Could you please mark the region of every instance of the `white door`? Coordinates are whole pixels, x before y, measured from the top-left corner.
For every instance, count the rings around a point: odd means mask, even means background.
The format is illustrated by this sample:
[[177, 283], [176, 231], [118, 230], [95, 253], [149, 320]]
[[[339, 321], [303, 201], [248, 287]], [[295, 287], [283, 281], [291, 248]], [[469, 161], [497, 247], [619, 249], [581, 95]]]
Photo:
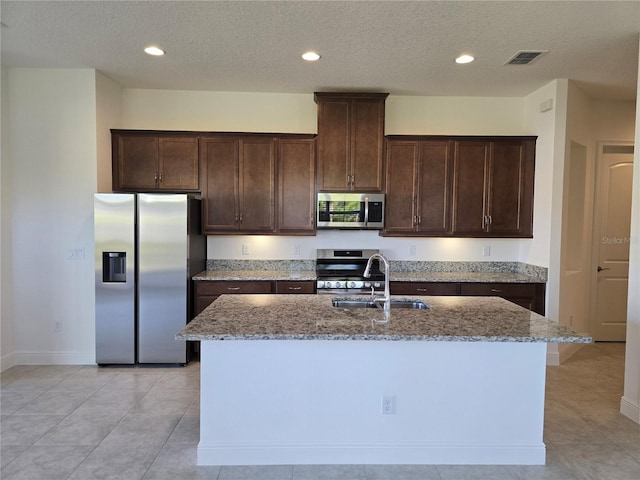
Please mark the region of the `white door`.
[[597, 268], [596, 321], [593, 339], [599, 341], [624, 341], [626, 336], [630, 229], [633, 158], [633, 146], [613, 145], [604, 145], [598, 167], [597, 222], [598, 261]]

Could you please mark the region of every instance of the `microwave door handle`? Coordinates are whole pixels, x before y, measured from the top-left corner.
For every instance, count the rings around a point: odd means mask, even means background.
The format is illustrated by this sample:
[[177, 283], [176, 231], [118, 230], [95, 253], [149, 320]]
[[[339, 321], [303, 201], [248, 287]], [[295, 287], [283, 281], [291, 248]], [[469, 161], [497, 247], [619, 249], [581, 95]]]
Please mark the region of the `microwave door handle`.
[[366, 196], [364, 200], [365, 202], [365, 216], [364, 221], [365, 227], [368, 227], [369, 211], [369, 198], [367, 197]]

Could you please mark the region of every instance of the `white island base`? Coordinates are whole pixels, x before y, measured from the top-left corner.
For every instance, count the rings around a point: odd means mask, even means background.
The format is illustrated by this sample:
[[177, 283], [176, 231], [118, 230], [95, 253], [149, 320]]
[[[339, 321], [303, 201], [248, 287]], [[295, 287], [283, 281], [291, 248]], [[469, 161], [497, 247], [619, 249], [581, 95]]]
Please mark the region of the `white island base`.
[[[543, 442], [546, 343], [512, 342], [314, 340], [201, 341], [201, 426], [197, 465], [344, 464], [509, 464], [532, 465], [545, 464], [545, 446]], [[382, 414], [382, 396], [392, 398], [392, 414]]]

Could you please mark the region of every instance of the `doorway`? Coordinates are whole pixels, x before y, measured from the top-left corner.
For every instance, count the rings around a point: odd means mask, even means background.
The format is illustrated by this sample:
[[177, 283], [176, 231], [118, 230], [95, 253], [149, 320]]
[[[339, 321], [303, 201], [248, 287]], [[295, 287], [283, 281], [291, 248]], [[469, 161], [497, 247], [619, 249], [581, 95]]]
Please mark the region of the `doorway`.
[[593, 254], [592, 288], [593, 309], [592, 336], [595, 341], [625, 341], [626, 335], [628, 283], [632, 185], [634, 146], [630, 144], [601, 144], [598, 152], [597, 165]]

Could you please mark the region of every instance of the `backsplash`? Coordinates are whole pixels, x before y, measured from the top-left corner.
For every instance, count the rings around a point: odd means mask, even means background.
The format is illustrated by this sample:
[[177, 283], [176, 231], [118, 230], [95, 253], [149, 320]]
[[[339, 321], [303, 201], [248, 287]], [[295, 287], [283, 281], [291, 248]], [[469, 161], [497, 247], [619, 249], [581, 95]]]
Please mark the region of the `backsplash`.
[[[446, 261], [391, 261], [391, 272], [462, 272], [485, 273], [517, 273], [533, 277], [540, 282], [547, 282], [548, 268], [517, 262], [494, 262]], [[228, 260], [208, 259], [206, 265], [207, 270], [253, 271], [260, 270], [285, 271], [314, 271], [316, 267], [315, 260]]]

